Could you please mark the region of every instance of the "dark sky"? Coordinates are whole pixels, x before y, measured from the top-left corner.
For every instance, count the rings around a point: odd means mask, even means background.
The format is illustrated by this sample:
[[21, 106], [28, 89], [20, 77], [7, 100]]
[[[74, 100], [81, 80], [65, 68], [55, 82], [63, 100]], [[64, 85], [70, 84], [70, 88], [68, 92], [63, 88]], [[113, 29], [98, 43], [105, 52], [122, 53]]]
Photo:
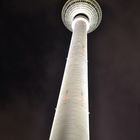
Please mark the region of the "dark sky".
[[[1, 82], [0, 87], [0, 140], [48, 140], [60, 87], [70, 41], [71, 34], [64, 26], [61, 20], [61, 10], [65, 0], [10, 0], [1, 0], [0, 3], [0, 79]], [[96, 31], [88, 35], [89, 69], [89, 86], [90, 108], [90, 126], [91, 140], [140, 140], [140, 26], [140, 1], [136, 0], [98, 0], [103, 10], [103, 19], [101, 24]]]

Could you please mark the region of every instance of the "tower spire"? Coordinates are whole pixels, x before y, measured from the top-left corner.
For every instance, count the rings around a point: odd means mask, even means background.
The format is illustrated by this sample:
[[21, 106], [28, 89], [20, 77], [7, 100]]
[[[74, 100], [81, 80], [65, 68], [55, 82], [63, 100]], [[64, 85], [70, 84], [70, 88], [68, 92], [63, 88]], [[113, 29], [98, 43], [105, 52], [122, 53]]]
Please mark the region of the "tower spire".
[[100, 7], [98, 3], [94, 0], [68, 0], [65, 4], [62, 10], [62, 20], [64, 24], [69, 30], [73, 32], [72, 35], [69, 51], [63, 78], [56, 110], [54, 119], [50, 136], [50, 140], [89, 140], [89, 122], [88, 99], [88, 84], [87, 61], [87, 33], [89, 33], [96, 29], [100, 23], [102, 16], [101, 8]]

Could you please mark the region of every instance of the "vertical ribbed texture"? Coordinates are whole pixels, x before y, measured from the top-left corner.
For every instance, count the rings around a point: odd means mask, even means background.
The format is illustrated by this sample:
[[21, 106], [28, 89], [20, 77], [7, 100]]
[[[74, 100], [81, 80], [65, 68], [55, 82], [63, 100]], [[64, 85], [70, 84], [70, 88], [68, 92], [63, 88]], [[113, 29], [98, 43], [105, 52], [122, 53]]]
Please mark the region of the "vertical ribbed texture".
[[82, 20], [78, 20], [75, 24], [72, 36], [69, 53], [68, 56], [65, 70], [64, 74], [61, 88], [57, 106], [53, 124], [50, 137], [50, 140], [89, 140], [89, 123], [88, 102], [88, 90], [87, 69], [87, 27], [86, 23]]

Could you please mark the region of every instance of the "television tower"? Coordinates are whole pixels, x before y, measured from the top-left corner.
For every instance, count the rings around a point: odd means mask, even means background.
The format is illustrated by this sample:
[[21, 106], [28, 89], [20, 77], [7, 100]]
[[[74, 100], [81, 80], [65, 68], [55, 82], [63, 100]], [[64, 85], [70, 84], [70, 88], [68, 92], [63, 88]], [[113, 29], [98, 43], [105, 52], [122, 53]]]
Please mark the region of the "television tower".
[[73, 32], [69, 51], [65, 69], [61, 87], [58, 101], [55, 114], [51, 132], [50, 136], [50, 140], [89, 140], [89, 122], [88, 99], [88, 85], [87, 62], [87, 33], [89, 33], [93, 31], [97, 28], [101, 21], [102, 17], [102, 12], [100, 7], [98, 3], [94, 0], [68, 0], [65, 4], [62, 10], [62, 20], [64, 24], [69, 30]]

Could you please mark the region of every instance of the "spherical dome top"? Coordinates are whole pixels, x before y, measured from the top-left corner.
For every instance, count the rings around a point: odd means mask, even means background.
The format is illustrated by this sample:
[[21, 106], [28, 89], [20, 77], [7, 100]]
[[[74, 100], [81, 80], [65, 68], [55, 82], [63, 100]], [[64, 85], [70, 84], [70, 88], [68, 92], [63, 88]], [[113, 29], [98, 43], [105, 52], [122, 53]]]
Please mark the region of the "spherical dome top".
[[61, 15], [62, 16], [62, 20], [65, 26], [71, 31], [72, 31], [72, 23], [74, 19], [77, 15], [81, 15], [86, 17], [88, 19], [89, 23], [89, 28], [88, 33], [92, 32], [93, 31], [97, 28], [101, 21], [102, 17], [102, 12], [100, 7], [98, 3], [94, 0], [68, 0], [63, 7]]

